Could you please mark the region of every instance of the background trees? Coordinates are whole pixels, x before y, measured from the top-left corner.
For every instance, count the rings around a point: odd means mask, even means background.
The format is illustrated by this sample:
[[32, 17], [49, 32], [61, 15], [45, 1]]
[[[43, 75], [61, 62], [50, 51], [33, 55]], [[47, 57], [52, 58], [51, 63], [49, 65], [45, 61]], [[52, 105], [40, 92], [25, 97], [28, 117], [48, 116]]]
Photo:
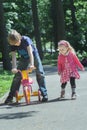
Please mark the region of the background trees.
[[53, 24], [53, 33], [54, 39], [53, 37], [55, 45], [55, 49], [56, 49], [58, 45], [57, 44], [59, 40], [64, 39], [65, 39], [65, 27], [64, 18], [63, 5], [61, 4], [63, 4], [61, 0], [51, 0], [51, 9]]
[[3, 7], [2, 0], [0, 2], [0, 48], [1, 54], [2, 58], [1, 56], [3, 63], [3, 68], [6, 69], [10, 70], [11, 68], [10, 60], [9, 55], [8, 42], [7, 44], [6, 33], [5, 25], [4, 16], [4, 12]]
[[[85, 51], [83, 50], [87, 51], [87, 40], [85, 31], [87, 30], [87, 25], [85, 23], [87, 21], [84, 20], [87, 20], [87, 17], [85, 17], [87, 12], [86, 7], [87, 9], [87, 4], [86, 0], [81, 1], [83, 0], [81, 0], [77, 1], [79, 0], [74, 1], [72, 0], [68, 1], [70, 0], [66, 0], [66, 4], [64, 1], [63, 5], [64, 3], [64, 13], [65, 21], [66, 33], [66, 37], [71, 43], [75, 49], [76, 51], [80, 51], [82, 54], [82, 51]], [[85, 26], [83, 25], [85, 24]]]
[[39, 26], [38, 13], [37, 4], [37, 0], [33, 0], [31, 1], [32, 5], [32, 8], [33, 18], [34, 32], [36, 43], [36, 45], [38, 49], [38, 51], [40, 55], [41, 59], [43, 59], [43, 54], [42, 50], [41, 39], [40, 35]]
[[[65, 39], [69, 41], [75, 49], [75, 50], [80, 52], [87, 51], [87, 23], [86, 25], [87, 19], [86, 15], [87, 13], [87, 1], [85, 0], [59, 0], [20, 0], [22, 1], [16, 0], [12, 0], [14, 1], [8, 0], [4, 1], [1, 0], [0, 3], [0, 26], [2, 31], [0, 31], [0, 34], [2, 41], [0, 39], [0, 47], [1, 55], [0, 57], [5, 59], [3, 63], [6, 67], [4, 66], [5, 70], [7, 67], [8, 69], [10, 65], [8, 63], [4, 63], [8, 61], [9, 61], [8, 44], [7, 46], [6, 36], [10, 29], [15, 29], [19, 31], [22, 35], [27, 35], [31, 38], [33, 39], [34, 45], [35, 43], [37, 47], [39, 51], [39, 53], [42, 59], [44, 55], [43, 51], [51, 47], [52, 48], [57, 49], [57, 42], [62, 39]], [[4, 50], [7, 53], [2, 53], [3, 51], [1, 50]], [[2, 48], [2, 42], [3, 44], [3, 49]], [[4, 12], [4, 13], [2, 12], [3, 10]], [[3, 24], [4, 26], [1, 25]]]

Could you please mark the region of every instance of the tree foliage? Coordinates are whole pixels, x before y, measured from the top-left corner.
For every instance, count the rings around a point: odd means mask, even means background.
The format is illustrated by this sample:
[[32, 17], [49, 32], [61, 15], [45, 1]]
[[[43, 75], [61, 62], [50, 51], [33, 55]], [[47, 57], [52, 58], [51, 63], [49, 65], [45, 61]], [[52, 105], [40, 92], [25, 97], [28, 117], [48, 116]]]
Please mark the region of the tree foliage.
[[[38, 42], [42, 42], [38, 46], [39, 51], [46, 47], [46, 45], [50, 44], [50, 45], [54, 46], [55, 49], [57, 49], [57, 42], [61, 39], [65, 39], [69, 41], [76, 50], [81, 52], [83, 51], [87, 51], [87, 23], [86, 25], [87, 19], [86, 15], [87, 13], [87, 1], [85, 0], [61, 0], [35, 0], [37, 3], [37, 19], [34, 20], [33, 14], [35, 14], [35, 18], [36, 16], [35, 12], [33, 12], [33, 10], [35, 11], [35, 9], [32, 10], [32, 0], [4, 0], [3, 3], [4, 11], [4, 15], [6, 32], [9, 32], [11, 28], [12, 29], [15, 29], [21, 33], [23, 35], [27, 35], [33, 39], [34, 43], [37, 41], [36, 44], [38, 44]], [[36, 31], [35, 33], [35, 26], [39, 27], [38, 28], [38, 32]], [[39, 40], [36, 40], [37, 34], [38, 33]], [[38, 23], [37, 24], [37, 25], [34, 24]], [[41, 46], [41, 49], [39, 49], [40, 48]]]
[[87, 32], [86, 34], [87, 30], [87, 26], [86, 21], [87, 21], [87, 17], [85, 17], [87, 13], [87, 1], [85, 0], [78, 0], [72, 2], [74, 2], [73, 4], [75, 16], [75, 24], [74, 28], [75, 28], [74, 30], [76, 33], [73, 32], [73, 25], [72, 21], [73, 21], [71, 14], [72, 13], [71, 10], [71, 2], [72, 0], [71, 1], [67, 0], [63, 2], [64, 6], [65, 25], [66, 29], [65, 27], [66, 33], [66, 39], [70, 41], [75, 49], [76, 49], [77, 52], [78, 50], [81, 51], [81, 52], [85, 50], [86, 52], [87, 50]]
[[[76, 1], [70, 0], [50, 0], [37, 0], [38, 15], [39, 21], [40, 34], [41, 36], [42, 45], [52, 41], [55, 42], [54, 28], [53, 21], [57, 19], [57, 17], [55, 16], [57, 4], [55, 5], [53, 3], [57, 2], [62, 2], [63, 6], [64, 15], [65, 29], [65, 33], [66, 39], [70, 41], [73, 46], [75, 46], [76, 42], [77, 42], [79, 46], [75, 49], [77, 50], [79, 49], [78, 47], [85, 49], [87, 43], [86, 38], [87, 40], [87, 35], [86, 33], [87, 29], [86, 20], [87, 22], [87, 17], [85, 17], [87, 12], [87, 4], [86, 0], [76, 0]], [[12, 28], [15, 28], [23, 34], [28, 35], [33, 38], [34, 36], [34, 29], [33, 22], [32, 11], [31, 0], [24, 0], [18, 1], [20, 0], [16, 0], [10, 1], [12, 0], [8, 0], [3, 3], [4, 5], [5, 15], [6, 23], [6, 27], [8, 31]], [[71, 5], [72, 7], [72, 1], [73, 1], [73, 10], [75, 14], [75, 19], [74, 32], [75, 30], [77, 34], [75, 35], [73, 31], [73, 25], [72, 10]], [[55, 28], [57, 29], [57, 23], [60, 27], [61, 22], [58, 20]], [[54, 7], [54, 9], [52, 12], [52, 7]], [[58, 12], [59, 13], [60, 13], [59, 9]], [[56, 41], [59, 40], [58, 38]], [[62, 30], [61, 28], [60, 32]], [[54, 2], [52, 3], [52, 1]], [[55, 31], [57, 31], [56, 29]], [[61, 15], [62, 17], [62, 14]]]

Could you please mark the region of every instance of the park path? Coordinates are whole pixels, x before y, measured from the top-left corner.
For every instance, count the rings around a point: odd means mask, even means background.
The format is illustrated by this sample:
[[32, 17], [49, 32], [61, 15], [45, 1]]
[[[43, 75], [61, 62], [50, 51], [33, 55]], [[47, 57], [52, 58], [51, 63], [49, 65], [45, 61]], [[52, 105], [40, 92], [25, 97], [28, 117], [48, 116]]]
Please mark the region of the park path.
[[[37, 97], [33, 97], [31, 105], [26, 105], [22, 100], [20, 105], [6, 105], [0, 104], [0, 130], [10, 130], [8, 129], [15, 130], [38, 130], [86, 130], [87, 128], [87, 86], [87, 71], [83, 72], [80, 71], [81, 79], [76, 81], [77, 85], [77, 90], [76, 88], [77, 94], [77, 99], [75, 100], [71, 100], [71, 91], [70, 86], [68, 83], [66, 90], [66, 99], [61, 101], [58, 100], [58, 98], [60, 94], [60, 86], [59, 77], [57, 74], [57, 68], [52, 66], [46, 66], [45, 70], [46, 74], [47, 90], [48, 88], [49, 99], [47, 103], [40, 103], [37, 101]], [[35, 82], [35, 86], [37, 90], [37, 85]], [[33, 74], [33, 78], [35, 81], [35, 77]]]

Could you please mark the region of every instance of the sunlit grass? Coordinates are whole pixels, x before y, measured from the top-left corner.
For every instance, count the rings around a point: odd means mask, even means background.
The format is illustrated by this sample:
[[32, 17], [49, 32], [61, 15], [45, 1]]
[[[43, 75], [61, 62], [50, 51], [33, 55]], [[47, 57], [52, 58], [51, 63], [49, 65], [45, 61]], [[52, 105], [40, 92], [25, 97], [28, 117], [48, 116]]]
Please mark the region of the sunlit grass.
[[11, 72], [2, 70], [1, 68], [0, 70], [0, 97], [1, 97], [8, 91], [9, 91], [12, 80], [13, 76]]

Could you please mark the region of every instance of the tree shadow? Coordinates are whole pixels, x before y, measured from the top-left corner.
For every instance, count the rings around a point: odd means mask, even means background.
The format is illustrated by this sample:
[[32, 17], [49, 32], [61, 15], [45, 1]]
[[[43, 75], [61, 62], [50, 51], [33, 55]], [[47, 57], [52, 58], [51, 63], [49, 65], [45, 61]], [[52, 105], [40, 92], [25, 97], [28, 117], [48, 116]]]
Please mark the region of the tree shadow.
[[0, 114], [0, 119], [10, 120], [13, 119], [19, 119], [24, 118], [31, 117], [36, 113], [38, 113], [38, 111], [31, 111], [27, 112], [22, 112], [14, 113], [10, 113]]

